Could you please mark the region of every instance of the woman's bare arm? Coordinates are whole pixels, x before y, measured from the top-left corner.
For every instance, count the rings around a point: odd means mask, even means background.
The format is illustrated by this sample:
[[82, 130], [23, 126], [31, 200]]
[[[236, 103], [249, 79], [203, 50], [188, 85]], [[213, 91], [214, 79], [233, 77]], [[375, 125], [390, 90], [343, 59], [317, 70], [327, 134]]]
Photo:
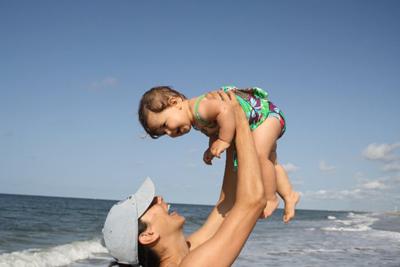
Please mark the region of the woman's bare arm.
[[204, 224], [187, 238], [191, 245], [190, 248], [192, 250], [196, 248], [212, 237], [219, 228], [234, 204], [236, 195], [235, 195], [237, 183], [237, 174], [234, 170], [233, 165], [233, 152], [234, 148], [230, 147], [227, 151], [226, 156], [226, 160], [224, 176], [221, 190], [220, 194], [219, 199], [209, 215], [207, 219]]
[[236, 126], [236, 145], [239, 163], [236, 191], [234, 204], [229, 213], [220, 225], [217, 231], [209, 239], [192, 250], [186, 258], [182, 261], [181, 266], [230, 266], [239, 254], [254, 226], [266, 203], [262, 178], [259, 163], [250, 130], [244, 114], [236, 100], [233, 93], [229, 93], [230, 100], [226, 100], [226, 93], [221, 93], [226, 102], [232, 103], [233, 102]]

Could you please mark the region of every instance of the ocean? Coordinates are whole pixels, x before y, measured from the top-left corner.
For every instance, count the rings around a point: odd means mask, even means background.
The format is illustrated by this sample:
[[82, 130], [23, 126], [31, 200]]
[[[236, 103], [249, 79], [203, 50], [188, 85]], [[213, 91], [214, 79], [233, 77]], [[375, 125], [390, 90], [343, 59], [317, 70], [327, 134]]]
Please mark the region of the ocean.
[[[240, 255], [233, 266], [239, 267], [256, 266], [322, 266], [326, 267], [349, 266], [381, 266], [400, 267], [400, 218], [399, 214], [338, 211], [308, 210], [298, 210], [295, 218], [288, 226], [281, 221], [282, 210], [278, 210], [270, 219], [259, 221]], [[117, 201], [86, 199], [16, 195], [0, 194], [0, 267], [13, 266], [67, 266], [76, 267], [107, 266], [112, 259], [101, 242], [101, 229], [108, 210]], [[186, 217], [185, 233], [190, 233], [199, 227], [206, 218], [212, 207], [201, 205], [172, 204], [172, 208]]]

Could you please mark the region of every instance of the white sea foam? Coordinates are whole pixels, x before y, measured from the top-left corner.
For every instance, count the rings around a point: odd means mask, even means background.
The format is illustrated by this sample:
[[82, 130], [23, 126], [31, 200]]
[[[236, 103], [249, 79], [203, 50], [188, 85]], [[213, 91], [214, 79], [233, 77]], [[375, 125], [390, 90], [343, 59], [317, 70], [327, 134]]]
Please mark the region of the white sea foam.
[[332, 220], [338, 219], [334, 216], [327, 216], [327, 219]]
[[[333, 218], [334, 225], [322, 228], [322, 230], [327, 231], [340, 231], [357, 232], [361, 232], [368, 231], [372, 229], [370, 226], [379, 219], [374, 217], [370, 217], [373, 215], [371, 214], [355, 214], [350, 212], [347, 217], [347, 220], [334, 220]], [[329, 220], [329, 215], [328, 218]]]
[[107, 253], [106, 248], [102, 246], [100, 240], [96, 239], [97, 240], [79, 241], [44, 249], [31, 249], [9, 253], [0, 254], [0, 267], [6, 267], [10, 266], [17, 267], [23, 267], [27, 266], [34, 267], [44, 266], [48, 267], [68, 265], [76, 261], [90, 258], [94, 258], [96, 253]]
[[312, 253], [334, 253], [343, 252], [343, 249], [325, 249], [321, 248], [319, 249], [303, 249], [302, 251], [307, 254]]
[[329, 231], [346, 231], [350, 232], [367, 231], [371, 229], [370, 227], [366, 226], [358, 226], [356, 227], [326, 227], [322, 228], [322, 230]]

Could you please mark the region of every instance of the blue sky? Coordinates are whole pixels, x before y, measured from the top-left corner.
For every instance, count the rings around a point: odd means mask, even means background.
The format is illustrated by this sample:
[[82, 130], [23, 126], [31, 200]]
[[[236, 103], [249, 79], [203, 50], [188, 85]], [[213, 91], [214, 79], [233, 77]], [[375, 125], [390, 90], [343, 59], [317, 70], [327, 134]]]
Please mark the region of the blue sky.
[[267, 89], [271, 98], [287, 115], [288, 129], [278, 145], [278, 159], [288, 170], [295, 189], [303, 193], [299, 208], [343, 210], [391, 210], [400, 205], [400, 89], [400, 5], [398, 1], [314, 1], [0, 1], [0, 189], [4, 193], [120, 199], [133, 192], [146, 175], [152, 177], [157, 186], [157, 191], [169, 201], [183, 203], [213, 204], [217, 200], [225, 161], [219, 159], [212, 167], [202, 164], [202, 155], [208, 140], [197, 131], [178, 139], [162, 138], [158, 140], [144, 139], [136, 114], [139, 98], [146, 90], [156, 85], [170, 85], [191, 97], [230, 83], [240, 87], [258, 86]]

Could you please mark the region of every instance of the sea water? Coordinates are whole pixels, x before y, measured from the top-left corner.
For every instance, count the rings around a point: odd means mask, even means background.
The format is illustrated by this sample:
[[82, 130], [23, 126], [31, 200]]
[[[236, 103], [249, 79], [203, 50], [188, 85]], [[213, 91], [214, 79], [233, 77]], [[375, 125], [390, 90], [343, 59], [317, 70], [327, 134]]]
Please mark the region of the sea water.
[[[295, 218], [290, 224], [284, 224], [281, 219], [282, 211], [278, 210], [270, 219], [259, 221], [240, 255], [233, 265], [239, 267], [252, 266], [335, 266], [400, 266], [400, 216], [393, 214], [340, 211], [298, 210]], [[16, 195], [0, 194], [0, 267], [11, 266], [71, 266], [76, 267], [107, 266], [112, 260], [101, 240], [101, 231], [107, 212], [116, 201]], [[211, 210], [212, 206], [177, 204], [171, 206], [186, 218], [185, 233], [190, 234], [202, 224]]]

